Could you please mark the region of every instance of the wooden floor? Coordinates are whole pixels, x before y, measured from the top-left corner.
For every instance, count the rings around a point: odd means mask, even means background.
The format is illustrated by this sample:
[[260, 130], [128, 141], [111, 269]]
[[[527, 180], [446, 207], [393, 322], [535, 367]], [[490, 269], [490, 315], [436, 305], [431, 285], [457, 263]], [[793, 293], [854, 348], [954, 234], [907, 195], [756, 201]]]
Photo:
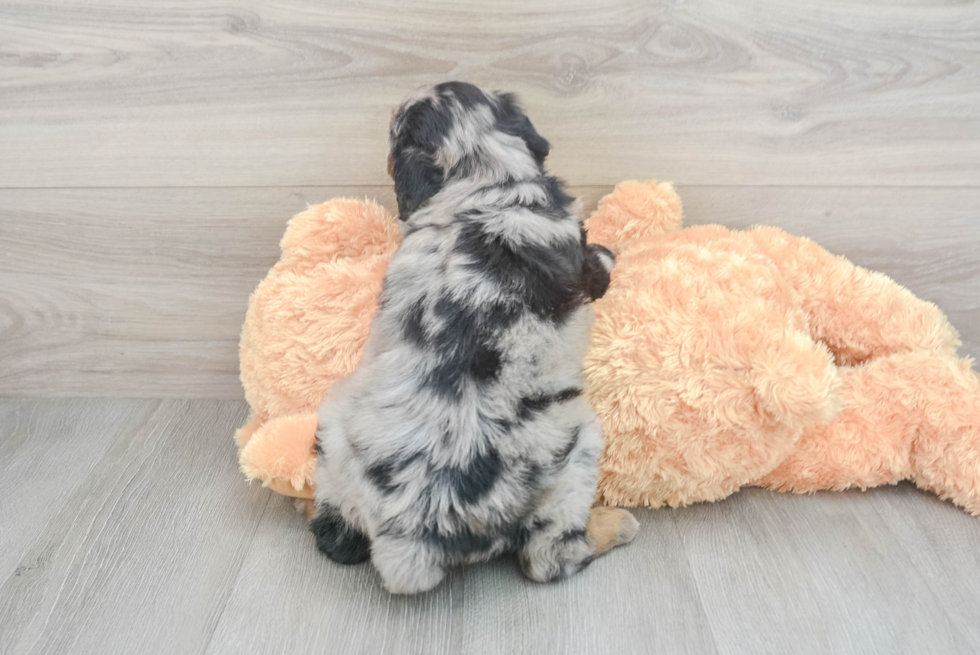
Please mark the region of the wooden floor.
[[677, 510], [642, 511], [638, 539], [565, 583], [546, 587], [525, 582], [508, 559], [453, 573], [445, 586], [420, 599], [389, 598], [370, 566], [340, 568], [320, 557], [291, 503], [241, 479], [231, 436], [247, 415], [238, 378], [237, 343], [248, 295], [275, 261], [285, 220], [309, 204], [346, 194], [394, 203], [384, 167], [390, 109], [416, 85], [458, 78], [519, 94], [540, 132], [554, 144], [549, 169], [567, 180], [589, 208], [620, 179], [654, 177], [678, 184], [688, 224], [778, 225], [883, 272], [943, 309], [964, 338], [963, 354], [980, 354], [980, 3], [960, 0], [658, 0], [429, 1], [249, 0], [0, 0], [0, 397], [0, 611], [0, 653], [136, 653], [980, 653], [980, 521], [910, 486], [800, 497], [747, 489], [723, 502]]
[[245, 419], [247, 408], [240, 400], [0, 400], [0, 653], [393, 653], [595, 653], [971, 653], [980, 648], [980, 521], [912, 486], [802, 497], [749, 489], [719, 503], [676, 510], [640, 510], [641, 531], [633, 544], [615, 551], [569, 581], [541, 586], [524, 580], [512, 560], [455, 571], [443, 586], [422, 598], [388, 596], [370, 565], [342, 567], [319, 555], [301, 517], [286, 499], [242, 482], [229, 432]]

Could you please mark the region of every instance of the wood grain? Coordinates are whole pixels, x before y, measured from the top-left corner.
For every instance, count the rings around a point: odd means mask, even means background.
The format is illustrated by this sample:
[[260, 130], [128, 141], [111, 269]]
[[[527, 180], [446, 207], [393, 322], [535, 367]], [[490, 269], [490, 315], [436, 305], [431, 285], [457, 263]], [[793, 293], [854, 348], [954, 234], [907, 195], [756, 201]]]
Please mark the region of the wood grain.
[[555, 0], [543, 2], [346, 2], [238, 0], [220, 5], [204, 0], [151, 0], [134, 4], [75, 1], [0, 4], [0, 187], [340, 185], [383, 184], [387, 123], [392, 106], [416, 85], [456, 78], [520, 93], [541, 133], [554, 142], [553, 168], [575, 184], [611, 184], [634, 175], [668, 176], [683, 184], [880, 185], [977, 186], [980, 182], [980, 14], [970, 2], [789, 2], [774, 0], [676, 2]]
[[[917, 575], [931, 581], [947, 579], [955, 580], [965, 572], [980, 570], [980, 522], [930, 494], [919, 493], [911, 484], [903, 484], [893, 489], [868, 495], [867, 499], [891, 534], [895, 543], [905, 551]], [[938, 588], [932, 598], [937, 606], [947, 614], [950, 622], [973, 644], [980, 643], [980, 624], [974, 619], [980, 612], [980, 602], [973, 586], [954, 583]], [[943, 554], [936, 558], [937, 547]]]
[[213, 394], [240, 398], [237, 392], [237, 344], [248, 296], [278, 257], [278, 242], [289, 216], [305, 207], [302, 190], [137, 190], [4, 191], [0, 203], [0, 275], [5, 280], [0, 295], [0, 357], [4, 362], [0, 395], [122, 395], [160, 397], [189, 397]]
[[[976, 647], [976, 629], [960, 614], [948, 612], [942, 599], [947, 587], [914, 567], [912, 558], [934, 558], [936, 551], [907, 549], [897, 542], [892, 527], [900, 529], [906, 518], [894, 514], [888, 521], [876, 511], [871, 500], [911, 494], [910, 505], [933, 505], [923, 492], [901, 488], [882, 488], [868, 492], [819, 493], [809, 497], [777, 494], [749, 488], [720, 503], [693, 507], [673, 513], [720, 653], [770, 652], [819, 653], [921, 652], [967, 653]], [[975, 615], [980, 608], [980, 594], [949, 578], [963, 602], [962, 613]], [[956, 537], [974, 541], [980, 534], [976, 520], [963, 514]], [[927, 524], [946, 521], [945, 507], [926, 519]], [[958, 575], [971, 575], [977, 565], [965, 562]]]
[[[22, 445], [4, 457], [3, 500], [20, 507], [4, 511], [3, 530], [15, 534], [15, 549], [0, 553], [0, 653], [111, 653], [200, 652], [217, 622], [269, 496], [243, 483], [228, 430], [245, 419], [246, 407], [242, 401], [30, 401], [2, 400], [2, 414], [21, 416], [7, 437]], [[63, 460], [74, 451], [78, 471], [62, 476]]]
[[[338, 196], [372, 197], [393, 208], [390, 187], [301, 187], [277, 189], [106, 189], [0, 190], [0, 362], [0, 396], [242, 397], [238, 376], [237, 343], [249, 295], [278, 257], [278, 242], [288, 218], [308, 205]], [[717, 223], [739, 228], [757, 224], [779, 225], [793, 233], [807, 236], [862, 265], [884, 271], [922, 297], [940, 304], [963, 335], [965, 353], [980, 356], [980, 220], [980, 189], [911, 188], [707, 187], [680, 187], [688, 224]], [[591, 209], [610, 186], [573, 187]]]
[[[644, 527], [634, 544], [614, 551], [593, 563], [585, 572], [557, 585], [538, 585], [524, 579], [512, 558], [456, 570], [440, 588], [419, 598], [392, 597], [385, 592], [375, 571], [368, 565], [345, 567], [334, 564], [318, 553], [301, 517], [283, 500], [274, 501], [259, 527], [250, 554], [209, 646], [209, 653], [270, 652], [286, 653], [333, 652], [356, 653], [504, 653], [543, 652], [595, 654], [656, 652], [675, 653], [712, 653], [716, 650], [676, 532], [667, 513], [643, 512]], [[285, 589], [288, 593], [271, 593], [271, 589]]]
[[42, 517], [50, 517], [75, 499], [78, 488], [84, 484], [114, 442], [124, 438], [147, 423], [152, 413], [159, 408], [160, 401], [129, 401], [100, 403], [80, 400], [25, 400], [0, 402], [0, 580], [30, 575], [47, 564], [46, 552], [38, 562], [31, 562], [27, 550], [46, 526]]
[[370, 565], [340, 567], [318, 553], [304, 520], [286, 499], [246, 483], [236, 467], [231, 434], [247, 410], [242, 401], [0, 399], [0, 654], [94, 653], [372, 653], [453, 655], [540, 652], [596, 654], [976, 652], [980, 647], [980, 589], [969, 582], [980, 577], [980, 521], [910, 485], [803, 497], [748, 488], [723, 501], [675, 510], [637, 510], [642, 529], [634, 542], [599, 559], [579, 575], [555, 585], [538, 585], [524, 579], [512, 558], [452, 571], [445, 584], [420, 598], [389, 597]]

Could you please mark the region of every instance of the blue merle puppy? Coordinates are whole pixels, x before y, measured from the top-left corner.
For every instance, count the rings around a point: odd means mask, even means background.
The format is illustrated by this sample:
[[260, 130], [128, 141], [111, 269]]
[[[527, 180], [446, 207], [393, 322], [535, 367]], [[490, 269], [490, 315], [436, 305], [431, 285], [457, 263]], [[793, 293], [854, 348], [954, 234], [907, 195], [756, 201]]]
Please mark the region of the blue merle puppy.
[[606, 248], [586, 244], [579, 203], [565, 193], [561, 182], [543, 171], [550, 148], [509, 94], [489, 93], [469, 84], [452, 82], [418, 89], [398, 107], [391, 122], [389, 172], [393, 177], [404, 238], [387, 269], [377, 314], [358, 369], [331, 389], [319, 412], [317, 488], [312, 529], [320, 549], [335, 561], [349, 564], [371, 559], [391, 593], [418, 593], [437, 586], [450, 566], [485, 560], [505, 552], [517, 552], [525, 575], [536, 581], [550, 581], [578, 572], [600, 553], [633, 539], [639, 525], [629, 512], [615, 508], [592, 508], [603, 441], [600, 424], [583, 394], [583, 363], [594, 313], [588, 303], [605, 292], [614, 260]]

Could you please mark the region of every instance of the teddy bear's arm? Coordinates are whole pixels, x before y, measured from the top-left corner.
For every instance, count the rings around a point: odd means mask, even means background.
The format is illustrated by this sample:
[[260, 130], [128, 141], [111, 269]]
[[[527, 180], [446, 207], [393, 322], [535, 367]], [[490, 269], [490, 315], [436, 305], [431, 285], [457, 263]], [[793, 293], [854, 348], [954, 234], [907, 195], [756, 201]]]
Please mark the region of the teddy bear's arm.
[[885, 275], [856, 266], [843, 257], [833, 255], [810, 240], [792, 236], [776, 228], [754, 229], [750, 234], [761, 250], [766, 253], [800, 293], [814, 339], [824, 342], [833, 352], [838, 365], [857, 365], [873, 358], [900, 352], [923, 351], [953, 355], [960, 343], [957, 333], [940, 310], [934, 304], [923, 301]]

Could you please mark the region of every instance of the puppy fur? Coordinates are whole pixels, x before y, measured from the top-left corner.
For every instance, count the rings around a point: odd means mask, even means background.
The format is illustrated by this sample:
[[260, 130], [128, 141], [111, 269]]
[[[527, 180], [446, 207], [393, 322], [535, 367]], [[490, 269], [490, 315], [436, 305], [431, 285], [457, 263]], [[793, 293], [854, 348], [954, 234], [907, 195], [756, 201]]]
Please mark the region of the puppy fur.
[[437, 586], [450, 566], [483, 560], [515, 550], [526, 576], [547, 582], [577, 572], [606, 549], [632, 539], [638, 525], [626, 511], [602, 507], [589, 521], [602, 445], [601, 427], [582, 393], [582, 366], [593, 316], [589, 302], [605, 293], [614, 260], [608, 249], [586, 245], [579, 205], [543, 167], [550, 148], [509, 94], [488, 93], [470, 84], [452, 82], [418, 89], [397, 108], [391, 124], [389, 169], [394, 181], [404, 238], [387, 269], [377, 314], [359, 368], [333, 387], [319, 410], [316, 508], [311, 527], [320, 549], [338, 563], [356, 563], [370, 558], [391, 593], [418, 593]]

